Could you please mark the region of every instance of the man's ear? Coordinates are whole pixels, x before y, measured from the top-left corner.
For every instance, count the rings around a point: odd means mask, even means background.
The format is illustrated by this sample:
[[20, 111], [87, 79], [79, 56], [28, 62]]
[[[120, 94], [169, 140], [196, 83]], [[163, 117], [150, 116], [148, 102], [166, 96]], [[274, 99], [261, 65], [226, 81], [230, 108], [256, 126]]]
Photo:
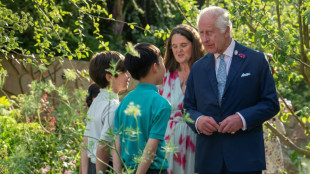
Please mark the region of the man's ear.
[[230, 30], [231, 30], [229, 26], [226, 26], [225, 34], [224, 32], [225, 37], [230, 37]]
[[106, 73], [105, 77], [109, 83], [110, 81], [111, 83], [112, 75], [108, 73]]

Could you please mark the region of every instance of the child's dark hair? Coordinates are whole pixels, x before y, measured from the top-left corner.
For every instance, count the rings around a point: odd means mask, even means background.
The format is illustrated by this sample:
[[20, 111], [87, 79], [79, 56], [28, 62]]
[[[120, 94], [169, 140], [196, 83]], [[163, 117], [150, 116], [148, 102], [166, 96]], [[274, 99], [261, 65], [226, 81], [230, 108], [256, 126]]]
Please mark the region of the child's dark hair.
[[95, 83], [91, 85], [90, 85], [88, 89], [88, 94], [86, 98], [86, 102], [88, 107], [90, 107], [91, 103], [92, 105], [93, 98], [97, 97], [97, 95], [98, 95], [100, 91], [100, 87], [96, 84]]
[[137, 55], [133, 55], [132, 53], [128, 53], [126, 54], [124, 63], [126, 68], [134, 79], [139, 80], [147, 75], [149, 71], [151, 66], [155, 63], [159, 64], [159, 60], [158, 59], [161, 55], [160, 50], [155, 46], [151, 44], [147, 43], [139, 43], [134, 46], [134, 47], [137, 52], [138, 52], [139, 56]]
[[107, 73], [111, 74], [111, 73], [107, 71], [111, 67], [110, 63], [111, 65], [112, 59], [114, 63], [118, 62], [116, 69], [116, 71], [125, 72], [127, 71], [124, 65], [124, 56], [121, 54], [115, 51], [103, 51], [101, 52], [95, 53], [92, 57], [90, 61], [89, 70], [89, 74], [92, 79], [100, 88], [104, 88], [108, 86], [109, 82], [107, 81], [106, 76]]

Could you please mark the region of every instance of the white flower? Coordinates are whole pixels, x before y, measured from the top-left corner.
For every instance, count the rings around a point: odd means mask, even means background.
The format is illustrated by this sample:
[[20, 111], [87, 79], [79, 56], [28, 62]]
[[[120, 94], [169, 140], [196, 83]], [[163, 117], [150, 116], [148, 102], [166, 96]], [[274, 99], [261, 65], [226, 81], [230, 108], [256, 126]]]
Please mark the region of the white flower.
[[65, 69], [64, 72], [66, 79], [69, 80], [73, 81], [76, 80], [77, 76], [75, 71], [72, 69]]
[[124, 113], [127, 115], [137, 117], [137, 116], [141, 116], [140, 107], [139, 105], [134, 105], [134, 103], [132, 102], [130, 102], [126, 109], [125, 111], [124, 109]]

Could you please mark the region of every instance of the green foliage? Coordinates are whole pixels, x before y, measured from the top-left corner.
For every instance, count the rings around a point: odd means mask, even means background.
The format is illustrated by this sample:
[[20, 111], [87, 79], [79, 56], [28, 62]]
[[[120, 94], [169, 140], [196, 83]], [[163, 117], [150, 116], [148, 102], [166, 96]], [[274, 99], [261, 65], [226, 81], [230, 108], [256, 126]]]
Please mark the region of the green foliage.
[[[165, 50], [164, 42], [169, 36], [170, 30], [179, 23], [188, 23], [196, 27], [196, 18], [199, 11], [196, 0], [152, 0], [141, 0], [125, 1], [120, 5], [117, 0], [71, 0], [67, 1], [45, 0], [8, 0], [0, 2], [0, 53], [6, 55], [13, 52], [27, 57], [23, 60], [39, 67], [39, 71], [45, 71], [45, 65], [57, 60], [67, 59], [89, 59], [93, 52], [104, 50], [115, 50], [125, 54], [125, 43], [149, 42], [159, 47], [163, 54]], [[0, 154], [5, 160], [0, 162], [0, 170], [3, 165], [5, 173], [11, 170], [23, 173], [33, 171], [37, 173], [44, 172], [48, 170], [54, 173], [62, 173], [61, 169], [67, 169], [71, 170], [68, 164], [76, 159], [76, 152], [70, 154], [70, 150], [78, 147], [84, 125], [81, 121], [85, 116], [83, 101], [77, 101], [85, 98], [80, 90], [73, 94], [78, 98], [71, 97], [65, 87], [55, 87], [52, 83], [31, 83], [30, 93], [9, 98], [8, 96], [0, 98], [0, 113], [1, 121], [7, 123], [10, 128], [1, 125], [1, 133], [7, 137], [0, 144]], [[275, 79], [278, 92], [285, 98], [292, 101], [293, 110], [303, 123], [310, 123], [309, 113], [310, 97], [309, 37], [310, 5], [309, 1], [273, 0], [260, 1], [256, 0], [222, 1], [209, 0], [210, 5], [221, 6], [229, 10], [233, 24], [233, 38], [240, 43], [260, 51], [272, 54], [269, 59]], [[3, 87], [5, 78], [7, 74], [4, 66], [0, 72], [0, 91], [4, 94]], [[281, 104], [281, 120], [285, 121], [293, 114], [286, 111], [285, 105]], [[67, 81], [76, 78], [75, 70], [65, 70]], [[50, 124], [53, 115], [56, 119], [55, 125]], [[67, 160], [59, 160], [60, 156], [65, 156]], [[18, 150], [26, 154], [21, 156]], [[65, 144], [75, 145], [70, 148]], [[6, 57], [7, 60], [15, 57]], [[83, 76], [88, 75], [84, 71]], [[47, 156], [53, 156], [49, 160]], [[59, 165], [68, 166], [63, 168]], [[33, 55], [38, 55], [38, 59]], [[310, 130], [305, 130], [307, 134]], [[60, 151], [61, 146], [64, 150]]]
[[54, 173], [77, 172], [79, 161], [79, 153], [80, 143], [82, 140], [82, 135], [84, 128], [83, 120], [86, 116], [86, 108], [84, 104], [84, 99], [86, 95], [86, 90], [78, 89], [73, 92], [72, 97], [68, 97], [68, 89], [62, 86], [56, 87], [50, 83], [37, 82], [33, 81], [30, 86], [30, 93], [19, 95], [10, 99], [3, 97], [0, 98], [0, 124], [0, 132], [1, 136], [0, 141], [0, 155], [2, 159], [0, 163], [0, 169], [2, 169], [2, 173], [45, 173], [49, 172]]
[[[66, 58], [71, 59], [89, 59], [92, 53], [103, 49], [120, 51], [124, 50], [124, 42], [120, 38], [125, 37], [136, 42], [149, 41], [149, 37], [140, 38], [141, 34], [160, 33], [154, 39], [155, 43], [163, 50], [163, 41], [156, 38], [161, 38], [166, 39], [166, 32], [162, 33], [167, 27], [171, 28], [182, 22], [183, 18], [176, 8], [177, 4], [169, 1], [142, 1], [138, 3], [132, 3], [136, 1], [125, 1], [122, 15], [123, 21], [118, 20], [115, 15], [116, 5], [117, 1], [110, 1], [98, 0], [94, 2], [88, 1], [73, 0], [69, 1], [41, 0], [42, 1], [32, 0], [25, 1], [21, 0], [9, 0], [2, 3], [0, 17], [1, 15], [0, 30], [0, 40], [3, 41], [0, 48], [2, 53], [8, 53], [12, 51], [25, 55], [29, 55], [27, 61], [32, 63], [41, 62], [46, 63], [60, 59]], [[187, 3], [182, 1], [181, 8], [186, 10], [186, 14], [197, 15], [190, 12], [195, 8], [193, 0]], [[39, 55], [39, 59], [34, 58], [33, 54]]]
[[19, 43], [18, 44], [19, 39], [20, 38], [16, 37], [16, 33], [22, 33], [30, 27], [33, 26], [33, 19], [30, 14], [31, 13], [25, 13], [24, 11], [16, 12], [13, 11], [2, 6], [1, 7], [1, 2], [0, 4], [0, 53], [8, 53], [16, 49], [21, 49], [19, 50], [24, 51], [24, 49], [20, 48]]
[[[296, 8], [299, 4], [297, 2], [285, 1], [273, 1], [269, 0], [263, 1], [250, 1], [244, 0], [225, 4], [225, 8], [230, 9], [233, 22], [233, 35], [236, 40], [248, 46], [263, 52], [272, 54], [274, 56], [270, 59], [274, 72], [274, 77], [276, 81], [278, 91], [286, 98], [292, 100], [294, 107], [298, 110], [304, 106], [310, 104], [309, 86], [304, 82], [304, 77], [308, 78], [308, 75], [300, 69], [301, 65], [299, 61], [303, 55], [301, 49], [301, 37], [299, 31], [299, 25], [296, 16], [298, 16], [300, 11]], [[309, 6], [309, 3], [304, 2], [304, 7]], [[306, 15], [307, 13], [307, 8], [303, 8]], [[277, 5], [279, 8], [279, 15], [277, 12]]]

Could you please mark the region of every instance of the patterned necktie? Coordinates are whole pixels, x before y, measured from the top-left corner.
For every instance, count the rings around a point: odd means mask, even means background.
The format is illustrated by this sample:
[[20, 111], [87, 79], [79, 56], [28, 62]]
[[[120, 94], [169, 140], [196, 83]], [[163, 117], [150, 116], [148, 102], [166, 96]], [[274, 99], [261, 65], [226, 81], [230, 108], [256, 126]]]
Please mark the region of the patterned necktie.
[[221, 54], [220, 57], [220, 62], [219, 67], [217, 73], [217, 78], [218, 92], [219, 96], [218, 94], [219, 103], [221, 104], [223, 94], [226, 82], [227, 75], [226, 74], [226, 64], [224, 58], [224, 54]]

